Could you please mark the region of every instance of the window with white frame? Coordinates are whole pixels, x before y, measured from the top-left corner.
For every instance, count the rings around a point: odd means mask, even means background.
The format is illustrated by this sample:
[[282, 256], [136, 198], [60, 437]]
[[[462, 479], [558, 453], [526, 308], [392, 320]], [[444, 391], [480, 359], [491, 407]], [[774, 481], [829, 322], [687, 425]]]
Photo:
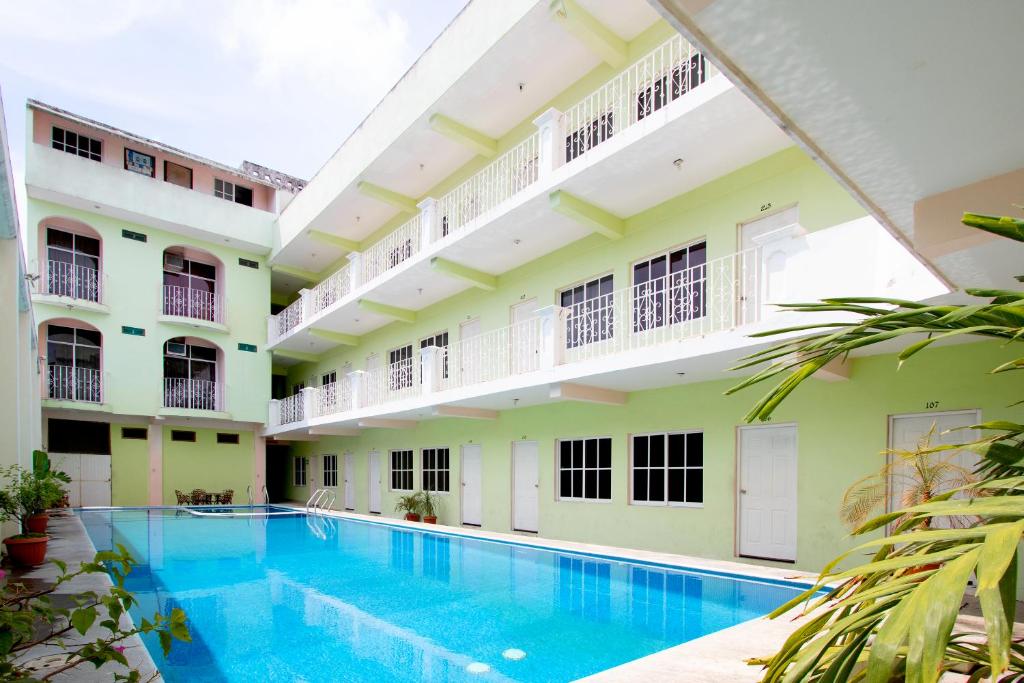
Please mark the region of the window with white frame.
[[449, 484], [449, 448], [426, 448], [421, 450], [422, 458], [422, 489], [425, 491], [446, 493], [450, 491]]
[[47, 270], [46, 293], [98, 302], [100, 294], [100, 265], [101, 243], [99, 239], [47, 226], [46, 232], [47, 254]]
[[306, 486], [307, 482], [306, 472], [307, 460], [305, 457], [295, 457], [293, 461], [293, 482], [295, 486]]
[[609, 274], [582, 284], [562, 290], [560, 294], [560, 305], [567, 310], [566, 325], [566, 347], [572, 348], [612, 338], [614, 334], [613, 297], [613, 275]]
[[325, 454], [322, 459], [323, 475], [323, 486], [328, 487], [336, 487], [338, 476], [338, 462], [336, 454]]
[[705, 314], [706, 284], [706, 242], [701, 241], [634, 263], [632, 292], [633, 308], [633, 332], [642, 332], [699, 318]]
[[102, 147], [101, 141], [96, 139], [54, 126], [52, 130], [51, 144], [53, 148], [96, 161], [101, 161]]
[[565, 501], [588, 501], [611, 500], [611, 445], [612, 441], [610, 437], [558, 440], [558, 499]]
[[214, 192], [215, 196], [233, 202], [249, 206], [253, 205], [253, 190], [222, 179], [214, 179]]
[[321, 386], [325, 387], [336, 383], [337, 379], [337, 371], [332, 371], [321, 376]]
[[442, 349], [442, 378], [448, 378], [448, 356], [447, 352], [449, 341], [448, 331], [443, 331], [428, 337], [421, 340], [420, 345], [420, 349], [426, 348], [432, 346]]
[[392, 392], [413, 386], [413, 348], [410, 344], [389, 351], [388, 385]]
[[632, 503], [643, 505], [694, 506], [703, 504], [703, 433], [698, 431], [636, 435], [632, 437]]
[[413, 450], [394, 450], [390, 452], [391, 462], [391, 489], [395, 491], [409, 491], [413, 490]]

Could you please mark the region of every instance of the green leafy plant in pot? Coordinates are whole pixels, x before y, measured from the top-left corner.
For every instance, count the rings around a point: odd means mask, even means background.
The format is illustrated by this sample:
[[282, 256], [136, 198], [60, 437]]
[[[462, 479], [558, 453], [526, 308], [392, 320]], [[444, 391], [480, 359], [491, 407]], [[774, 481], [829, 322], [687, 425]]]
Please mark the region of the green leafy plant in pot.
[[433, 524], [437, 524], [437, 515], [438, 501], [437, 496], [427, 491], [422, 491], [418, 494], [419, 510], [425, 523]]
[[395, 509], [396, 512], [404, 512], [404, 518], [409, 521], [420, 521], [420, 505], [419, 494], [415, 493], [411, 493], [399, 497], [396, 502]]
[[28, 566], [35, 566], [44, 562], [48, 538], [43, 531], [34, 531], [32, 527], [45, 530], [47, 521], [39, 519], [51, 505], [56, 504], [64, 494], [60, 483], [67, 477], [62, 473], [48, 472], [38, 475], [17, 465], [0, 468], [0, 477], [8, 482], [0, 492], [0, 521], [17, 520], [21, 532], [4, 540], [8, 553], [14, 562]]

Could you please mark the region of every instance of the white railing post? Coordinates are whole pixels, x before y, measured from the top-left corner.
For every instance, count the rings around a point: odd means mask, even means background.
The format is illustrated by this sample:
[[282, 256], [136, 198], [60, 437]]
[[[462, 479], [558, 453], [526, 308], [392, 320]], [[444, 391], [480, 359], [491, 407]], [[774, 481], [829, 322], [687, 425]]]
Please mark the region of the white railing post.
[[350, 292], [354, 292], [361, 285], [362, 265], [362, 256], [361, 252], [351, 252], [346, 256], [349, 262]]
[[267, 343], [273, 343], [277, 338], [277, 318], [272, 313], [266, 317], [267, 327]]
[[301, 390], [302, 414], [302, 419], [307, 421], [314, 416], [314, 405], [316, 398], [316, 389], [312, 387], [306, 387]]
[[421, 249], [427, 245], [440, 238], [440, 230], [438, 224], [437, 200], [431, 197], [427, 197], [416, 205], [421, 209], [420, 232], [420, 241]]
[[273, 427], [280, 426], [281, 423], [280, 418], [280, 400], [276, 399], [270, 399], [269, 405], [268, 426]]
[[365, 393], [364, 391], [366, 371], [357, 370], [349, 373], [347, 377], [350, 384], [351, 408], [354, 410], [363, 407], [363, 403], [365, 399]]
[[539, 348], [541, 369], [549, 369], [565, 363], [565, 331], [567, 310], [559, 306], [551, 305], [538, 310], [537, 314], [540, 321], [540, 339]]
[[564, 163], [564, 143], [565, 137], [563, 113], [555, 108], [549, 108], [533, 121], [539, 132], [538, 157], [539, 174], [540, 179], [546, 178]]
[[434, 346], [420, 348], [422, 380], [422, 394], [429, 394], [435, 393], [441, 389], [440, 385], [441, 371], [440, 373], [441, 358], [440, 349]]
[[312, 291], [304, 288], [299, 290], [299, 293], [301, 302], [301, 318], [296, 327], [308, 321], [311, 317], [313, 313], [313, 300]]

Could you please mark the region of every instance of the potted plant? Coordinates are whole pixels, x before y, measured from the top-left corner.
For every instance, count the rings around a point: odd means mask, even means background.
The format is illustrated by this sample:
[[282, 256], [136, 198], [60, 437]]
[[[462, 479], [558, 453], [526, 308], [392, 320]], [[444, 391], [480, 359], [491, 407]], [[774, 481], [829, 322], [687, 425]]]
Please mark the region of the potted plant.
[[418, 494], [413, 493], [399, 497], [396, 503], [395, 512], [405, 512], [404, 518], [408, 521], [420, 521], [420, 516], [419, 512], [420, 506], [419, 498]]
[[425, 523], [432, 524], [437, 524], [437, 519], [436, 513], [438, 505], [438, 501], [436, 496], [427, 491], [422, 491], [419, 495], [419, 510]]
[[30, 518], [37, 516], [33, 525], [37, 528], [45, 528], [46, 520], [40, 520], [38, 516], [58, 500], [62, 492], [58, 478], [49, 472], [39, 476], [16, 465], [0, 469], [0, 476], [7, 481], [7, 486], [0, 491], [0, 521], [17, 520], [21, 533], [4, 539], [8, 554], [15, 563], [27, 566], [36, 566], [44, 562], [48, 538], [45, 533], [31, 530], [29, 522]]
[[68, 496], [61, 483], [70, 483], [70, 478], [65, 472], [47, 470], [35, 475], [35, 485], [37, 489], [36, 502], [37, 509], [29, 517], [27, 521], [28, 531], [34, 533], [46, 533], [49, 517], [46, 511], [60, 505], [62, 501]]

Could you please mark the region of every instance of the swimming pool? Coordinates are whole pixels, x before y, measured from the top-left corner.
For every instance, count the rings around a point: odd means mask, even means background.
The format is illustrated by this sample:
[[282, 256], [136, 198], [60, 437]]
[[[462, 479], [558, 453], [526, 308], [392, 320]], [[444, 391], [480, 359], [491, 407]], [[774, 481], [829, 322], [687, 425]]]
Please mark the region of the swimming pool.
[[78, 510], [97, 550], [123, 543], [140, 563], [126, 583], [141, 601], [134, 618], [177, 606], [186, 610], [194, 642], [176, 643], [166, 660], [155, 640], [145, 643], [168, 683], [268, 681], [570, 681], [762, 615], [796, 595], [800, 585], [689, 571], [401, 528], [386, 524], [300, 514], [194, 515], [187, 510], [155, 509]]

